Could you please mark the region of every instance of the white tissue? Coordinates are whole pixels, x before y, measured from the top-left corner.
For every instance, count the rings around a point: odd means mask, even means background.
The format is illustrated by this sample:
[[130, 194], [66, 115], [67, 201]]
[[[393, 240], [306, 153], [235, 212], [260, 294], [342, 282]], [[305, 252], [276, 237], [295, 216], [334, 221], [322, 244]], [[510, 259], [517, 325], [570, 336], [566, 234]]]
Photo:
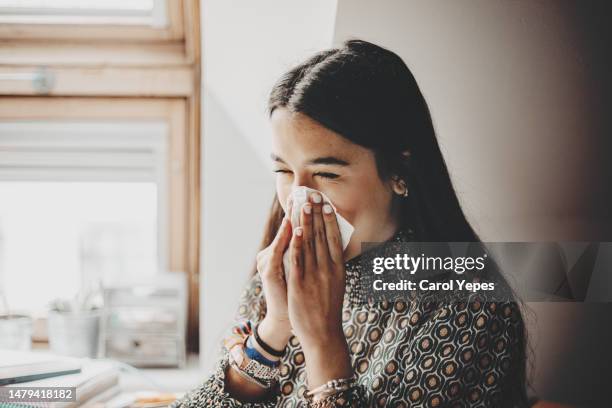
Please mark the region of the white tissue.
[[[319, 193], [322, 197], [324, 203], [330, 204], [333, 209], [336, 216], [341, 236], [343, 250], [345, 250], [349, 243], [351, 237], [354, 231], [354, 227], [343, 217], [337, 212], [336, 208], [325, 194], [317, 190], [304, 186], [298, 186], [293, 189], [291, 194], [292, 202], [293, 202], [290, 217], [292, 228], [294, 228], [300, 225], [300, 215], [301, 209], [304, 203], [308, 202], [308, 197], [315, 192]], [[283, 260], [283, 265], [286, 274], [290, 270], [289, 249], [284, 253]]]

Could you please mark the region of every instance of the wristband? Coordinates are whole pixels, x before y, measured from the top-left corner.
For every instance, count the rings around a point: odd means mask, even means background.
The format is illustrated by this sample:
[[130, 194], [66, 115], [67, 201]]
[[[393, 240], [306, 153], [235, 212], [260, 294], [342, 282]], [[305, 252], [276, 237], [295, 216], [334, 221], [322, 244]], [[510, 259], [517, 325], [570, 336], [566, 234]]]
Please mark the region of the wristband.
[[252, 380], [258, 383], [263, 388], [271, 388], [277, 380], [279, 373], [279, 369], [275, 368], [269, 367], [247, 357], [244, 350], [244, 345], [240, 344], [236, 344], [229, 352], [229, 364], [244, 375], [248, 376]]
[[249, 337], [245, 344], [245, 354], [251, 359], [259, 362], [267, 366], [272, 367], [277, 367], [279, 364], [279, 360], [271, 360], [267, 358], [258, 350], [254, 347], [253, 342], [253, 338]]
[[275, 357], [283, 357], [285, 351], [284, 349], [280, 351], [276, 350], [263, 341], [259, 335], [258, 330], [258, 326], [260, 325], [257, 325], [253, 330], [254, 338], [258, 345], [266, 352]]

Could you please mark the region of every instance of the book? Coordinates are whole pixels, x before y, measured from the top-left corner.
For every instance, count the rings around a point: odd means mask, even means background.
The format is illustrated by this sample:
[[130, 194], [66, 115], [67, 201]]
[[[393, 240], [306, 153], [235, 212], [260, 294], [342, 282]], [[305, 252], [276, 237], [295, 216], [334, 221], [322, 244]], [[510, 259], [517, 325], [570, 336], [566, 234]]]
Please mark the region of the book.
[[106, 361], [87, 360], [83, 360], [81, 370], [79, 373], [70, 374], [12, 385], [6, 387], [74, 387], [76, 395], [75, 401], [54, 402], [14, 402], [0, 401], [0, 408], [18, 407], [23, 408], [35, 408], [39, 407], [58, 408], [73, 408], [81, 406], [87, 403], [101, 402], [100, 400], [108, 399], [117, 394], [119, 381], [119, 373], [114, 363]]
[[0, 386], [4, 385], [20, 383], [42, 379], [44, 378], [69, 374], [79, 373], [81, 369], [81, 360], [74, 358], [62, 357], [47, 353], [17, 351], [0, 349]]

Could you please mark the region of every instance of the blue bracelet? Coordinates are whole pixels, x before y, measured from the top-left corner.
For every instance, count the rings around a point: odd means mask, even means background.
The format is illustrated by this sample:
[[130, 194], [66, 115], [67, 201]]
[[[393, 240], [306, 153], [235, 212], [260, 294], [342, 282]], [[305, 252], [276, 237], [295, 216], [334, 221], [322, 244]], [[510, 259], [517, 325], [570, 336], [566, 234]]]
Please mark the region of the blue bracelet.
[[250, 336], [246, 343], [244, 348], [246, 356], [253, 360], [254, 360], [269, 367], [277, 367], [280, 362], [278, 361], [274, 361], [270, 360], [261, 354], [256, 348], [251, 345], [251, 341]]

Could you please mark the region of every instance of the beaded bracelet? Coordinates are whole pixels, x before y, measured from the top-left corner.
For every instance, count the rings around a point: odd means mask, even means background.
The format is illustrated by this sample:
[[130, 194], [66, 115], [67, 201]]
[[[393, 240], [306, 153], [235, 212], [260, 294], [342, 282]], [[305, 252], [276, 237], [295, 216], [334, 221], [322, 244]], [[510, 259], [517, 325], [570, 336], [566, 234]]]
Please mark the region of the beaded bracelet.
[[229, 365], [234, 368], [237, 373], [243, 378], [249, 382], [261, 388], [268, 389], [270, 388], [267, 383], [261, 382], [258, 380], [252, 377], [243, 371], [234, 360], [229, 360]]
[[306, 406], [308, 407], [306, 408], [326, 408], [335, 407], [337, 406], [338, 398], [338, 394], [334, 394], [329, 396], [322, 399], [320, 399], [316, 401], [308, 401]]
[[229, 356], [230, 364], [241, 373], [249, 377], [260, 384], [264, 388], [271, 388], [277, 380], [279, 373], [279, 369], [277, 368], [269, 367], [247, 357], [244, 351], [244, 346], [241, 344], [236, 344], [230, 351]]
[[356, 385], [356, 378], [354, 375], [350, 377], [342, 379], [335, 379], [331, 380], [324, 384], [312, 390], [307, 390], [304, 394], [305, 398], [310, 402], [324, 400], [331, 396], [335, 395], [341, 392], [348, 390]]

